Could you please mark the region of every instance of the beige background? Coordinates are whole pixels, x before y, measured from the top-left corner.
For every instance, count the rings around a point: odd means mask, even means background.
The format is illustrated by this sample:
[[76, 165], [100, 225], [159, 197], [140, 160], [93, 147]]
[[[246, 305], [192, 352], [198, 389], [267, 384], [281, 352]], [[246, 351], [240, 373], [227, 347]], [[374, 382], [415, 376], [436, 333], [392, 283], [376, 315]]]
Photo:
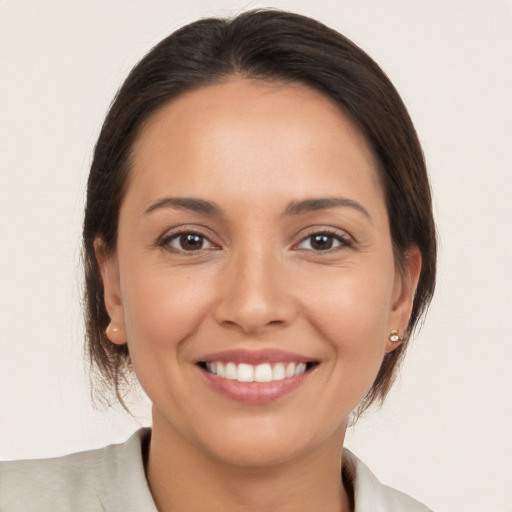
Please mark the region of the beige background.
[[410, 493], [440, 512], [512, 512], [512, 343], [510, 334], [512, 299], [512, 8], [511, 0], [318, 0], [314, 1], [142, 0], [0, 0], [0, 459], [52, 456], [122, 440], [140, 425], [148, 423], [148, 409], [142, 400], [137, 407], [138, 422], [120, 412], [97, 412], [91, 408], [82, 352], [82, 328], [79, 304], [80, 270], [79, 264], [80, 230], [85, 183], [92, 148], [111, 98], [130, 68], [150, 47], [174, 29], [203, 15], [231, 15], [245, 8], [273, 5], [316, 17], [351, 37], [379, 62], [400, 91], [418, 128], [431, 172], [440, 237], [439, 283], [436, 297], [423, 331], [412, 346], [398, 383], [383, 410], [369, 415], [349, 433], [348, 444], [384, 482]]

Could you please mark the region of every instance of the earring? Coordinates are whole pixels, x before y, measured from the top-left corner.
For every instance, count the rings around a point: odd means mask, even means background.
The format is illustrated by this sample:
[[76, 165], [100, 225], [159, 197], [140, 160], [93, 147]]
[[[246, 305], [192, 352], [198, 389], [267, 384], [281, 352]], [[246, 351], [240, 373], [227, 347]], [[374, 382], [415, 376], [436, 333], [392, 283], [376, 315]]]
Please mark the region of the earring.
[[105, 334], [108, 340], [113, 343], [118, 345], [122, 345], [126, 343], [126, 334], [123, 326], [118, 327], [114, 326], [111, 321], [105, 330]]
[[402, 341], [402, 340], [399, 334], [399, 330], [397, 329], [392, 329], [388, 338], [390, 342], [394, 343], [398, 343]]
[[109, 323], [109, 324], [105, 330], [105, 334], [106, 334], [108, 338], [109, 333], [117, 334], [119, 332], [119, 328], [117, 327], [112, 326], [112, 323]]

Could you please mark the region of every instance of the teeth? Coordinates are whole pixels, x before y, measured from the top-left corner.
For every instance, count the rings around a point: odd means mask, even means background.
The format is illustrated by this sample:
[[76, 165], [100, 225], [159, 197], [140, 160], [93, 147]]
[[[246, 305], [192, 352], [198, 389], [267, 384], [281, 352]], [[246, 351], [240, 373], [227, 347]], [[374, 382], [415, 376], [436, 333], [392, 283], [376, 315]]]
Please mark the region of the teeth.
[[245, 363], [236, 364], [233, 362], [208, 362], [206, 365], [207, 370], [212, 373], [224, 378], [241, 382], [268, 382], [281, 380], [302, 374], [306, 371], [306, 363], [275, 363], [273, 366], [269, 363], [264, 363], [257, 365], [252, 365]]
[[261, 364], [255, 367], [254, 374], [254, 382], [271, 382], [273, 379], [273, 373], [270, 364], [266, 363], [267, 364]]
[[243, 382], [253, 382], [254, 380], [254, 375], [255, 371], [253, 366], [248, 364], [239, 364], [238, 366], [237, 379], [238, 381]]
[[302, 363], [301, 363], [297, 365], [294, 372], [294, 375], [300, 375], [300, 374], [305, 372], [306, 368], [306, 364]]
[[285, 367], [283, 363], [277, 363], [272, 370], [272, 380], [281, 380], [285, 378], [286, 376]]
[[232, 380], [236, 380], [238, 379], [237, 374], [237, 366], [232, 362], [230, 362], [226, 364], [224, 375], [220, 375], [228, 379]]

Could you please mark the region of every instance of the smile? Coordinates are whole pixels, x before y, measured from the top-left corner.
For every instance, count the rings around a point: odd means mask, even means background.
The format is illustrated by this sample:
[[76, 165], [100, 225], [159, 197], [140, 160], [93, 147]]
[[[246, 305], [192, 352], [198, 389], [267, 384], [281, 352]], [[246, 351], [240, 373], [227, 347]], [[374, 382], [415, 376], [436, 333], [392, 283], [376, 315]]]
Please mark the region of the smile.
[[263, 349], [255, 351], [242, 349], [233, 349], [203, 355], [196, 362], [196, 366], [211, 389], [231, 400], [242, 403], [255, 405], [268, 403], [279, 399], [290, 393], [304, 384], [321, 362], [305, 355], [276, 349]]
[[279, 381], [303, 374], [309, 366], [305, 363], [293, 362], [261, 363], [263, 364], [253, 365], [245, 363], [223, 362], [212, 362], [204, 363], [204, 366], [207, 371], [222, 378], [242, 382], [254, 382], [261, 383]]

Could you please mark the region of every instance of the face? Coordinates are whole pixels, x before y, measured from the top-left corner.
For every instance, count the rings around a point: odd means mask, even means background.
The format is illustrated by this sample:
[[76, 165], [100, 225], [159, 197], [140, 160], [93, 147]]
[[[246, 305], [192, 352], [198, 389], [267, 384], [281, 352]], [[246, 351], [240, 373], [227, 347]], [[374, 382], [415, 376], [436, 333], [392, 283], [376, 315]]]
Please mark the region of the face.
[[108, 330], [112, 343], [128, 343], [136, 375], [154, 405], [154, 428], [199, 449], [203, 454], [238, 465], [264, 465], [288, 461], [342, 441], [347, 417], [372, 385], [386, 351], [395, 348], [388, 340], [390, 329], [406, 329], [419, 265], [416, 252], [409, 270], [399, 274], [395, 267], [386, 208], [373, 154], [353, 123], [328, 99], [302, 85], [271, 84], [236, 79], [182, 95], [156, 112], [145, 126], [134, 148], [133, 170], [120, 213], [117, 253], [103, 258], [99, 240], [97, 246], [104, 281], [106, 305], [116, 331]]

